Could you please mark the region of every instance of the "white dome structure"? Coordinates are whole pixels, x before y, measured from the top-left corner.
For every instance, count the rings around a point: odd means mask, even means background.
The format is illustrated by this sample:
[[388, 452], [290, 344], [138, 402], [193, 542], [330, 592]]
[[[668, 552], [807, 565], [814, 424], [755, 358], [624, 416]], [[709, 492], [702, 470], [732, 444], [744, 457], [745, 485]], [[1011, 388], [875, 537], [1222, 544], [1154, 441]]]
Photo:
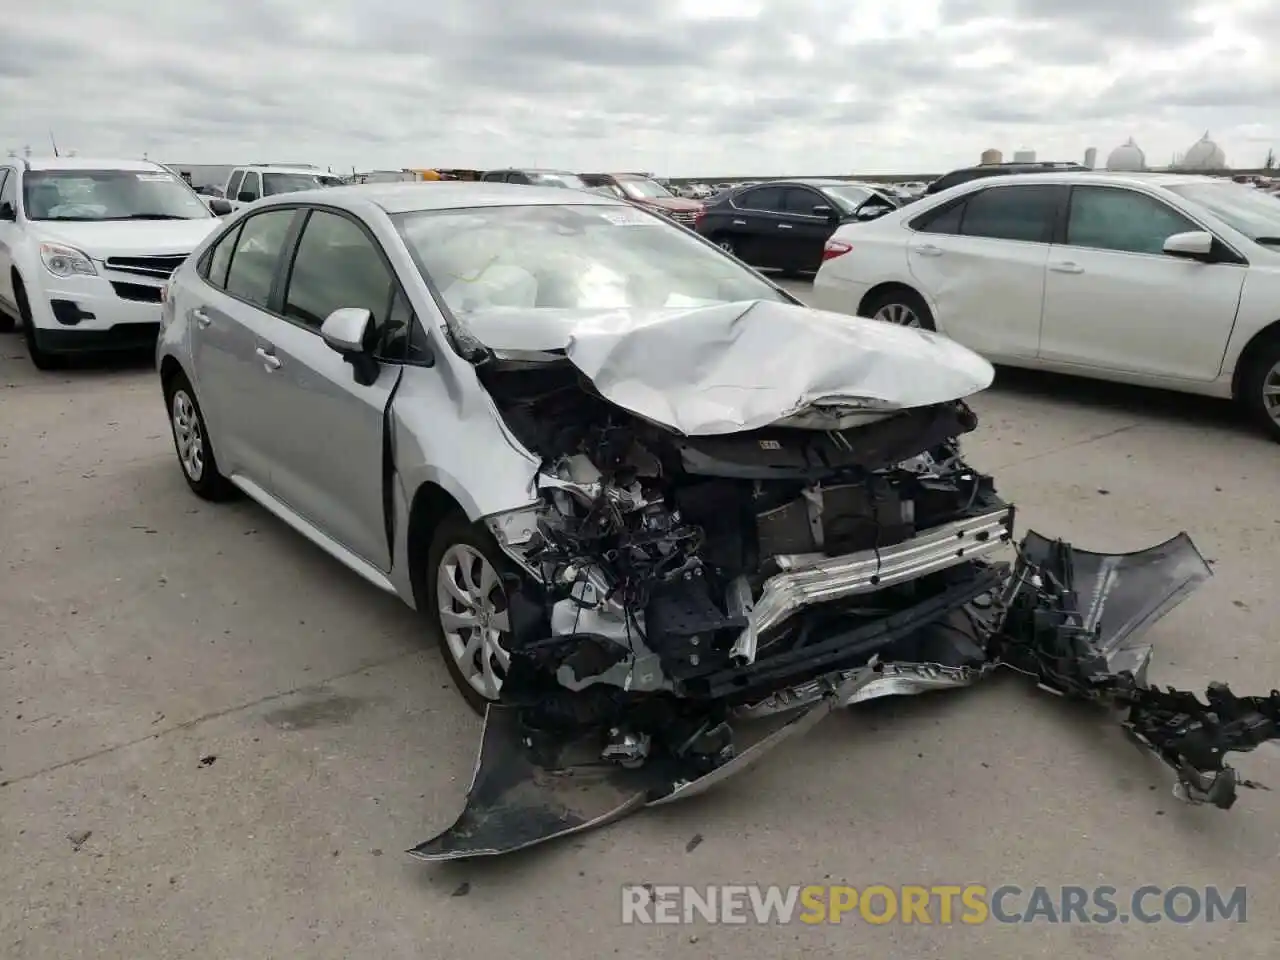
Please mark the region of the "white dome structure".
[[1131, 136], [1125, 143], [1110, 152], [1105, 166], [1108, 171], [1127, 172], [1138, 172], [1146, 169], [1145, 154]]
[[1225, 155], [1223, 151], [1210, 137], [1207, 131], [1202, 138], [1190, 147], [1183, 157], [1180, 164], [1181, 168], [1189, 170], [1223, 170], [1227, 168]]

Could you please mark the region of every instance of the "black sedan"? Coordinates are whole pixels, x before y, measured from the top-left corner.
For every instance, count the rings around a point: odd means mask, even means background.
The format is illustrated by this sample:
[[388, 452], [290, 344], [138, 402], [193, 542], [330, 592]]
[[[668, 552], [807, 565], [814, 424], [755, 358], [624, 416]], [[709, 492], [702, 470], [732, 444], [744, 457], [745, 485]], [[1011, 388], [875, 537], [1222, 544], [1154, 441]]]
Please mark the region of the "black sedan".
[[754, 267], [779, 269], [789, 273], [817, 270], [821, 263], [824, 243], [842, 223], [875, 219], [900, 206], [900, 201], [872, 185], [836, 180], [805, 179], [766, 182], [730, 191], [708, 200], [696, 226], [697, 232]]

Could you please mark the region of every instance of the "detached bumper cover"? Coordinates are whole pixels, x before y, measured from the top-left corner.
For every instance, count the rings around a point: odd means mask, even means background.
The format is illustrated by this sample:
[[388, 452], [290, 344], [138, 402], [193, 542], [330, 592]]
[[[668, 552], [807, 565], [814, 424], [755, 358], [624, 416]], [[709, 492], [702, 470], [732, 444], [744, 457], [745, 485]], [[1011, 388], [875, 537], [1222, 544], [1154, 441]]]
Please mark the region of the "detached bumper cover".
[[[1248, 786], [1224, 760], [1230, 751], [1246, 751], [1280, 735], [1280, 693], [1239, 699], [1223, 686], [1210, 686], [1205, 703], [1192, 694], [1148, 686], [1145, 677], [1153, 649], [1142, 633], [1212, 574], [1187, 534], [1137, 553], [1109, 555], [1080, 551], [1032, 532], [1022, 541], [1014, 568], [992, 568], [947, 602], [929, 601], [882, 630], [874, 651], [862, 665], [835, 669], [801, 682], [781, 683], [766, 695], [730, 706], [724, 718], [711, 713], [690, 739], [704, 744], [698, 751], [658, 750], [629, 765], [601, 759], [603, 744], [619, 731], [581, 727], [573, 734], [529, 725], [526, 708], [506, 704], [490, 706], [473, 779], [462, 813], [451, 827], [408, 852], [428, 862], [502, 854], [610, 822], [646, 806], [671, 802], [706, 790], [744, 769], [785, 739], [806, 731], [834, 709], [874, 698], [966, 686], [1001, 666], [1029, 675], [1049, 692], [1126, 708], [1125, 730], [1175, 772], [1180, 796], [1189, 801], [1231, 807], [1238, 786]], [[775, 596], [817, 602], [823, 587], [817, 580], [775, 591]], [[782, 616], [797, 604], [789, 599], [769, 605]], [[854, 575], [834, 570], [831, 583], [852, 584]], [[980, 542], [997, 541], [1007, 528], [998, 524]], [[769, 620], [762, 603], [756, 610], [758, 622]]]

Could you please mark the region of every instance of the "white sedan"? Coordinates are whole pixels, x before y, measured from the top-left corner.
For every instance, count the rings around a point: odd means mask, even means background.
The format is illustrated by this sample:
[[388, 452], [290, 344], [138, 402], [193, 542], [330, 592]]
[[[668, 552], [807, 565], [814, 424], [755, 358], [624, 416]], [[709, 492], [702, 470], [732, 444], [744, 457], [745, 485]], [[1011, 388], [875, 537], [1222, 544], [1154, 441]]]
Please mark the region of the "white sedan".
[[1239, 400], [1258, 423], [1280, 442], [1280, 200], [1232, 182], [1195, 176], [1064, 171], [983, 178], [928, 197], [874, 221], [843, 226], [828, 240], [809, 303], [818, 308], [937, 330], [1002, 365], [1048, 370]]

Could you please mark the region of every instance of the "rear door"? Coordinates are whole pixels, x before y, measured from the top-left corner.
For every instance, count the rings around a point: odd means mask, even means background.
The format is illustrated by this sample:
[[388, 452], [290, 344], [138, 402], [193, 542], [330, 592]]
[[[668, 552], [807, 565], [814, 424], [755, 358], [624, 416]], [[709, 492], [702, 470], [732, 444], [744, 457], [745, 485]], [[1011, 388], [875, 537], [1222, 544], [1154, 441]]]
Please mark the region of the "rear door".
[[1033, 359], [1038, 355], [1049, 245], [1068, 191], [1062, 184], [1025, 184], [986, 186], [910, 222], [915, 233], [907, 243], [909, 270], [933, 301], [937, 330], [992, 359]]
[[1207, 263], [1164, 254], [1164, 241], [1173, 234], [1205, 229], [1158, 197], [1123, 186], [1072, 186], [1065, 230], [1049, 252], [1041, 356], [1047, 360], [1080, 364], [1096, 368], [1205, 382], [1216, 379], [1235, 318], [1248, 267], [1234, 263]]
[[729, 221], [722, 229], [731, 240], [740, 259], [755, 267], [781, 267], [785, 248], [779, 226], [783, 218], [784, 188], [770, 185], [752, 188], [730, 198], [726, 212], [730, 214]]
[[203, 295], [174, 305], [185, 312], [191, 327], [197, 395], [212, 434], [221, 469], [228, 475], [240, 475], [269, 491], [272, 460], [277, 442], [262, 417], [268, 400], [263, 375], [262, 336], [272, 321], [273, 293], [295, 223], [296, 208], [272, 209], [247, 217], [228, 232], [203, 258], [199, 269], [204, 278]]
[[[289, 508], [382, 572], [391, 568], [383, 501], [384, 413], [400, 374], [412, 313], [379, 244], [358, 219], [337, 210], [317, 208], [308, 213], [282, 290], [280, 315], [268, 319], [259, 345], [271, 359], [259, 370], [261, 405], [256, 416], [272, 440], [271, 489]], [[341, 307], [367, 308], [375, 320], [372, 345], [383, 359], [375, 381], [367, 387], [355, 382], [352, 366], [322, 340], [319, 327], [330, 314]]]
[[815, 271], [821, 266], [824, 244], [836, 228], [836, 223], [826, 213], [814, 213], [814, 207], [829, 207], [833, 212], [837, 209], [834, 203], [816, 190], [800, 186], [787, 186], [783, 194], [783, 213], [779, 221], [779, 256], [787, 261], [778, 265], [789, 269]]

